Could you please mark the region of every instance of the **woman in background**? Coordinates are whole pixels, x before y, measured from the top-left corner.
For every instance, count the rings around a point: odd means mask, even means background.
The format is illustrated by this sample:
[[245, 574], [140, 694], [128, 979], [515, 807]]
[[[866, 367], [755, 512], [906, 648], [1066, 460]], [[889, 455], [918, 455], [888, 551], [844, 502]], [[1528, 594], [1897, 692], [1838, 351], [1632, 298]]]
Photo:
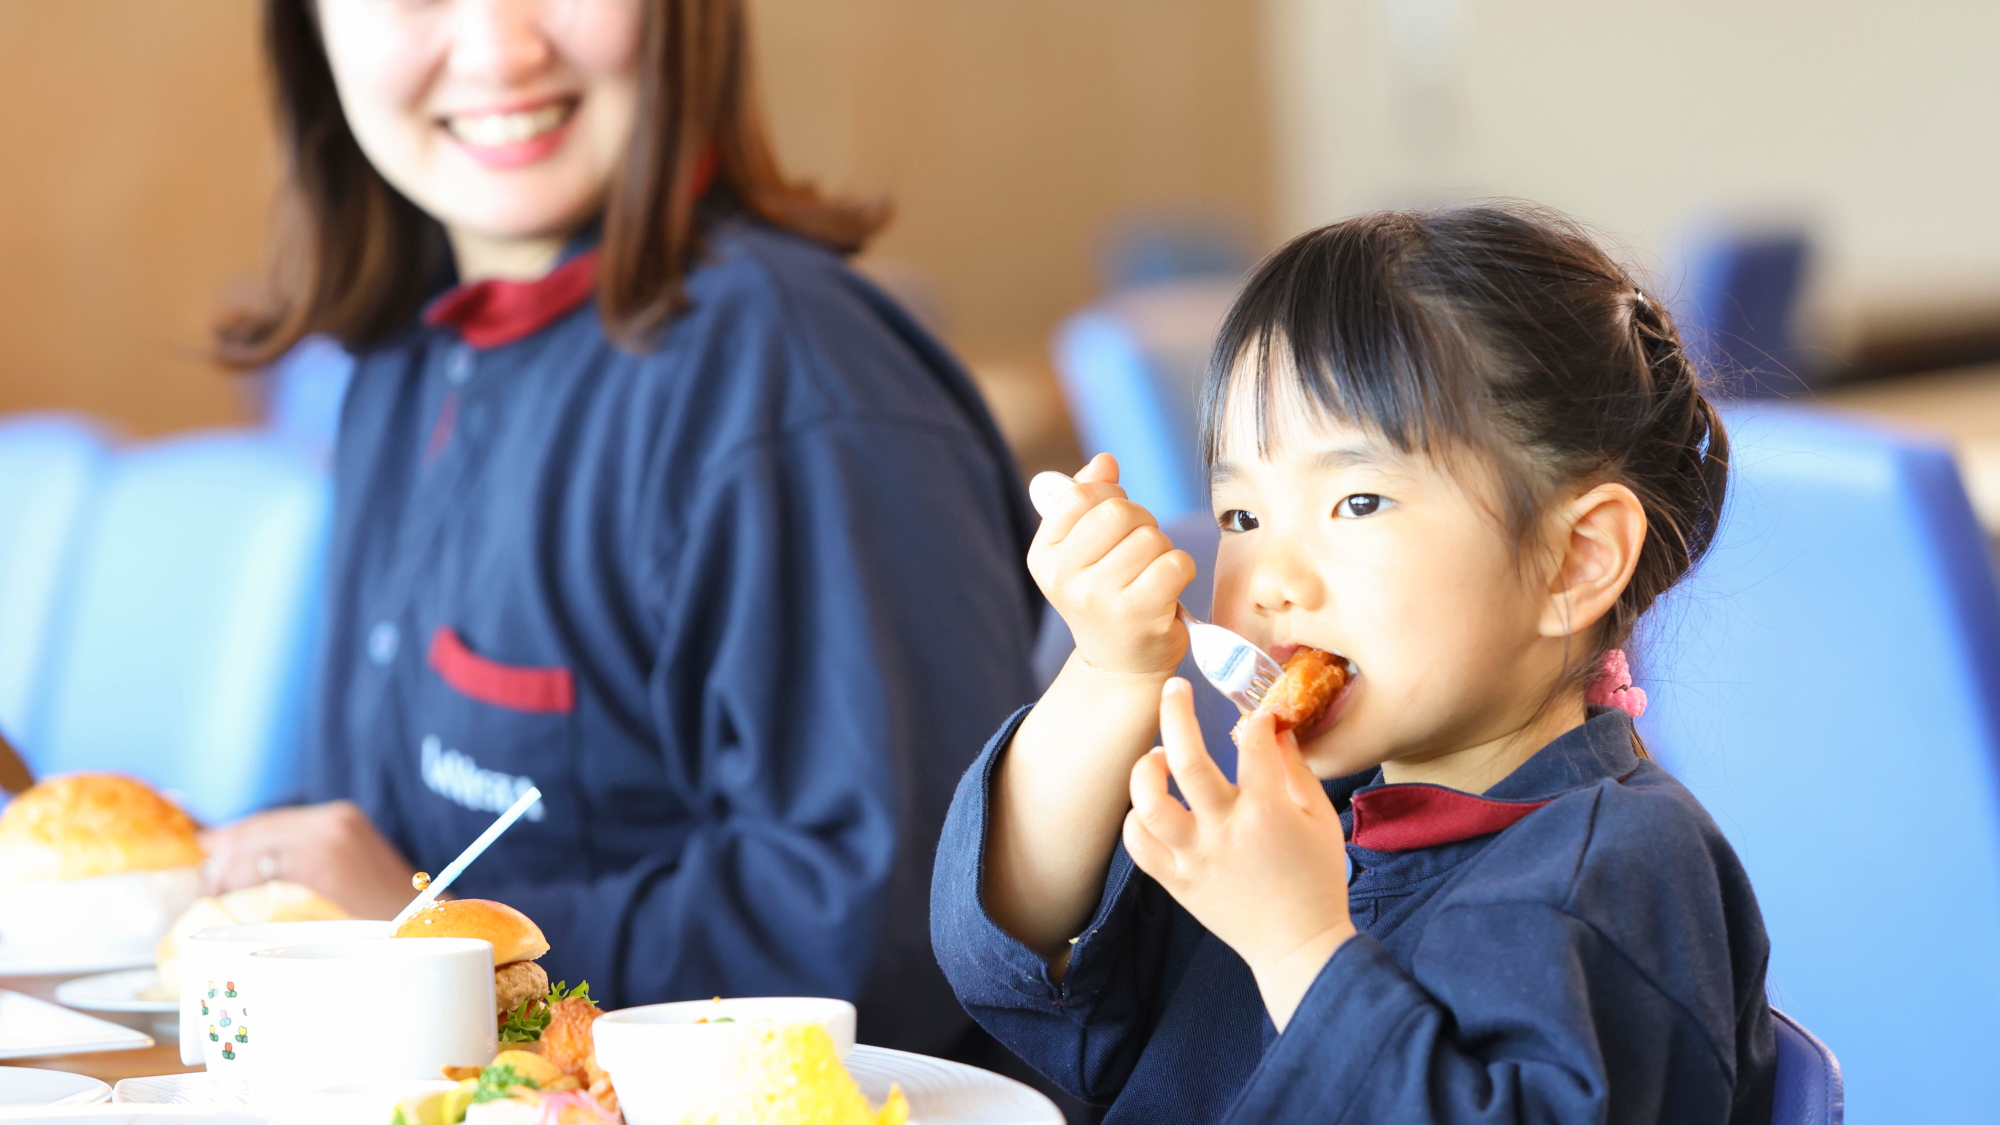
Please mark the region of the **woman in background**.
[[265, 19], [287, 165], [271, 271], [260, 297], [224, 318], [219, 354], [242, 369], [267, 365], [309, 334], [329, 334], [357, 356], [338, 448], [326, 646], [305, 778], [310, 804], [261, 814], [215, 832], [209, 842], [220, 890], [278, 876], [310, 884], [360, 916], [388, 917], [410, 898], [413, 870], [438, 870], [531, 784], [545, 796], [454, 888], [521, 908], [549, 934], [551, 976], [587, 980], [608, 1006], [723, 994], [818, 994], [858, 999], [867, 1041], [939, 1053], [968, 1026], [927, 949], [929, 861], [952, 787], [989, 729], [1031, 694], [1028, 659], [1037, 600], [1020, 563], [1032, 530], [1013, 464], [973, 387], [945, 351], [843, 263], [882, 223], [881, 209], [830, 201], [781, 177], [752, 95], [741, 0], [267, 0]]

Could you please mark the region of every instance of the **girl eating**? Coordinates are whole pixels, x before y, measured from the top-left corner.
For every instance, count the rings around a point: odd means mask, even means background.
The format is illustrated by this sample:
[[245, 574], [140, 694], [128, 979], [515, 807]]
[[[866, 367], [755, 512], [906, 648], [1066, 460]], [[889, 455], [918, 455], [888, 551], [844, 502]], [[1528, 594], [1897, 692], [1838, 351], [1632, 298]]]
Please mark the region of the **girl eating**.
[[1118, 488], [1116, 463], [1100, 455], [1045, 519], [1028, 555], [1030, 570], [1074, 633], [1077, 648], [1040, 703], [1007, 721], [962, 782], [946, 824], [933, 886], [933, 944], [961, 1000], [984, 1026], [1056, 1081], [1123, 1122], [1768, 1122], [1776, 1052], [1764, 988], [1768, 945], [1748, 878], [1698, 801], [1648, 757], [1630, 722], [1645, 706], [1620, 649], [1647, 608], [1699, 560], [1715, 534], [1726, 483], [1727, 437], [1666, 311], [1569, 220], [1513, 206], [1362, 216], [1300, 237], [1259, 268], [1224, 325], [1203, 404], [1203, 444], [1222, 541], [1216, 564], [1215, 618], [1284, 662], [1305, 647], [1334, 653], [1352, 675], [1328, 708], [1293, 730], [1258, 712], [1240, 725], [1233, 781], [1202, 745], [1188, 682], [1172, 677], [1188, 643], [1174, 605], [1194, 566]]

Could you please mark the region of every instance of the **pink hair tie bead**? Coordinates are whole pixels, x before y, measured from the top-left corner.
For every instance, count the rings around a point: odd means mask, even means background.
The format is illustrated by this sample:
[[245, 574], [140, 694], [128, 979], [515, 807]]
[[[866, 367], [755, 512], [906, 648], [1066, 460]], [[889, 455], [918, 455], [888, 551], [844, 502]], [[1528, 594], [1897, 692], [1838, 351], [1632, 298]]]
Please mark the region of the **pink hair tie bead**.
[[1644, 690], [1633, 684], [1626, 654], [1620, 649], [1611, 649], [1604, 654], [1597, 672], [1587, 688], [1586, 697], [1588, 703], [1593, 706], [1615, 708], [1625, 712], [1634, 720], [1644, 714], [1647, 706], [1647, 696]]

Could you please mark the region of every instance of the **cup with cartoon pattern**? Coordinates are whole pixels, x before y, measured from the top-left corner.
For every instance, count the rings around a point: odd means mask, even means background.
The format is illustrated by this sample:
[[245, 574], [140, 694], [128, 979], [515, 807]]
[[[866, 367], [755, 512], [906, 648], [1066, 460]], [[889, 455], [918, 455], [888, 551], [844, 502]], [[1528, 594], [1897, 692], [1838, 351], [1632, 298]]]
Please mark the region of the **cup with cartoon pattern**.
[[205, 1064], [217, 1088], [238, 1098], [249, 1092], [249, 1075], [258, 1051], [253, 1008], [257, 994], [250, 955], [258, 950], [318, 942], [387, 937], [394, 930], [386, 921], [341, 920], [233, 924], [201, 930], [183, 942], [180, 1002], [180, 1046], [184, 1065]]

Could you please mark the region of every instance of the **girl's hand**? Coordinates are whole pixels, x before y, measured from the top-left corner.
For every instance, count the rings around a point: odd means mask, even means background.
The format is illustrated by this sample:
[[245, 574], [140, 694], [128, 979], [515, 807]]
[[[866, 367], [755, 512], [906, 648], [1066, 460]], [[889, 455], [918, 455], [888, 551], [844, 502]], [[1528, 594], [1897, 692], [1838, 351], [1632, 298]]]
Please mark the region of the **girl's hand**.
[[[1270, 715], [1252, 716], [1239, 729], [1238, 784], [1232, 786], [1205, 751], [1188, 682], [1176, 677], [1164, 687], [1161, 703], [1162, 746], [1136, 763], [1131, 774], [1132, 808], [1124, 824], [1123, 841], [1137, 866], [1167, 889], [1194, 917], [1243, 957], [1253, 972], [1270, 1015], [1280, 1032], [1335, 949], [1355, 932], [1348, 909], [1344, 834], [1337, 812], [1301, 756], [1292, 733], [1276, 734]], [[1186, 808], [1167, 790], [1170, 772], [1188, 802]]]
[[1100, 454], [1075, 476], [1076, 487], [1045, 517], [1028, 554], [1028, 566], [1040, 588], [1073, 631], [1077, 657], [1098, 672], [1116, 675], [1165, 676], [1177, 666], [1187, 646], [1186, 632], [1174, 615], [1179, 594], [1196, 575], [1193, 558], [1173, 545], [1147, 510], [1129, 500], [1118, 484], [1118, 464], [1107, 454]]
[[203, 834], [202, 843], [208, 854], [208, 893], [217, 894], [277, 878], [306, 885], [359, 918], [390, 919], [417, 894], [411, 883], [414, 869], [356, 805], [346, 800], [324, 804], [280, 809], [251, 815], [231, 825]]

